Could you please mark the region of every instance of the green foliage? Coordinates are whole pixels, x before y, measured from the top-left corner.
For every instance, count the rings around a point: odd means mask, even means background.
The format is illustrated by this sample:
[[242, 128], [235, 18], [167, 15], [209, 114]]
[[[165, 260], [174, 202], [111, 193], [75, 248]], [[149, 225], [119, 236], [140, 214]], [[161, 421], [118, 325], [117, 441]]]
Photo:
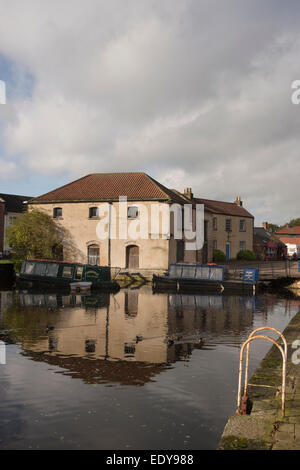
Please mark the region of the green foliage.
[[226, 256], [224, 252], [220, 250], [217, 249], [213, 251], [213, 261], [219, 262], [224, 261], [226, 261]]
[[291, 227], [298, 226], [300, 226], [300, 218], [294, 218], [296, 219], [291, 219], [289, 223], [288, 221], [288, 225]]
[[237, 255], [237, 259], [244, 260], [248, 260], [248, 261], [252, 260], [256, 260], [257, 258], [256, 254], [253, 251], [249, 250], [240, 250]]
[[276, 224], [268, 223], [267, 226], [268, 231], [272, 233], [274, 233], [281, 228], [280, 226]]
[[12, 226], [8, 228], [7, 235], [7, 239], [9, 244], [12, 248], [15, 260], [19, 260], [27, 258], [38, 258], [51, 259], [53, 256], [53, 247], [61, 243], [63, 237], [62, 232], [59, 227], [50, 216], [42, 212], [35, 210], [25, 213], [20, 216]]

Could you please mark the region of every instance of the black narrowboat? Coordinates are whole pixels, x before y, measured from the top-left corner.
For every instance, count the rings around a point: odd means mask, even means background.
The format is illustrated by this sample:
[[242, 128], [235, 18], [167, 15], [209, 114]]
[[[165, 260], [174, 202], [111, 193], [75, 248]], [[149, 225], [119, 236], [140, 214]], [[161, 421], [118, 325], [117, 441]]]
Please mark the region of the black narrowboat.
[[90, 283], [91, 289], [117, 291], [121, 288], [116, 281], [112, 279], [111, 271], [110, 267], [90, 265], [86, 264], [47, 260], [39, 260], [33, 259], [24, 261], [17, 279], [17, 286], [24, 288], [48, 288], [52, 289], [61, 288], [68, 288], [77, 283]]
[[201, 291], [208, 293], [213, 292], [219, 293], [228, 292], [234, 293], [243, 291], [254, 293], [258, 283], [258, 269], [247, 268], [243, 270], [243, 278], [239, 280], [232, 279], [228, 279], [226, 274], [224, 266], [219, 266], [212, 264], [203, 265], [193, 264], [186, 264], [174, 264], [170, 265], [167, 275], [161, 276], [153, 274], [152, 285], [154, 292], [191, 292], [195, 293]]

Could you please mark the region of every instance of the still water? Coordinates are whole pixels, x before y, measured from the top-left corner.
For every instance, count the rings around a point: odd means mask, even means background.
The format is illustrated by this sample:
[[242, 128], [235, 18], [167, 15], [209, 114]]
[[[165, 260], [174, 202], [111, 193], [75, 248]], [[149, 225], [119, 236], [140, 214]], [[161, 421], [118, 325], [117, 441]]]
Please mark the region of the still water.
[[[228, 417], [235, 412], [238, 374], [239, 348], [253, 329], [265, 325], [272, 326], [282, 331], [299, 309], [300, 300], [288, 299], [267, 295], [249, 297], [213, 295], [153, 294], [149, 286], [138, 289], [122, 289], [119, 293], [90, 296], [51, 294], [32, 294], [24, 292], [0, 292], [0, 339], [6, 343], [6, 365], [0, 365], [0, 449], [73, 449], [158, 450], [175, 449], [179, 450], [216, 449]], [[258, 340], [251, 350], [250, 374], [271, 346]]]

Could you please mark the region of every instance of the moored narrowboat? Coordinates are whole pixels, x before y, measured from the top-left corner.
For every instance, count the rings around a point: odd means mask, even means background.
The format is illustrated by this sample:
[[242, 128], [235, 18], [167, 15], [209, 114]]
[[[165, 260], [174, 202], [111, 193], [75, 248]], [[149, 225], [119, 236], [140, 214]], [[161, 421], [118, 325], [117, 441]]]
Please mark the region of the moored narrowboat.
[[17, 278], [17, 283], [20, 287], [35, 288], [48, 288], [52, 289], [61, 288], [68, 288], [75, 283], [90, 283], [92, 289], [108, 290], [113, 291], [117, 291], [121, 288], [116, 281], [112, 279], [111, 271], [110, 267], [90, 265], [86, 264], [47, 260], [27, 260], [22, 263], [20, 272]]
[[198, 291], [219, 293], [228, 292], [239, 292], [244, 291], [254, 293], [258, 283], [258, 269], [247, 268], [243, 270], [243, 276], [241, 280], [229, 279], [225, 272], [224, 267], [211, 264], [204, 265], [192, 264], [186, 264], [174, 264], [170, 265], [168, 273], [163, 276], [153, 275], [152, 283], [153, 291], [158, 292], [168, 291], [171, 292], [200, 292]]

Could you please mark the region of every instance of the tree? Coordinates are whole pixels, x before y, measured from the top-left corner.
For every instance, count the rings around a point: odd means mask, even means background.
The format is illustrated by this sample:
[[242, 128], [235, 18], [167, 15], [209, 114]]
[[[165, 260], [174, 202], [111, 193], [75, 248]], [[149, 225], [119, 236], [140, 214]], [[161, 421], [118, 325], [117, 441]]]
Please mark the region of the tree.
[[291, 219], [290, 222], [288, 222], [289, 227], [300, 226], [300, 218], [294, 218], [296, 219]]
[[49, 259], [53, 258], [53, 248], [61, 245], [64, 237], [63, 231], [50, 216], [42, 212], [36, 210], [32, 210], [21, 215], [12, 226], [7, 229], [7, 240], [12, 249], [14, 255], [17, 259], [36, 258]]
[[267, 230], [272, 233], [274, 233], [281, 228], [280, 226], [276, 224], [268, 223], [267, 226]]

